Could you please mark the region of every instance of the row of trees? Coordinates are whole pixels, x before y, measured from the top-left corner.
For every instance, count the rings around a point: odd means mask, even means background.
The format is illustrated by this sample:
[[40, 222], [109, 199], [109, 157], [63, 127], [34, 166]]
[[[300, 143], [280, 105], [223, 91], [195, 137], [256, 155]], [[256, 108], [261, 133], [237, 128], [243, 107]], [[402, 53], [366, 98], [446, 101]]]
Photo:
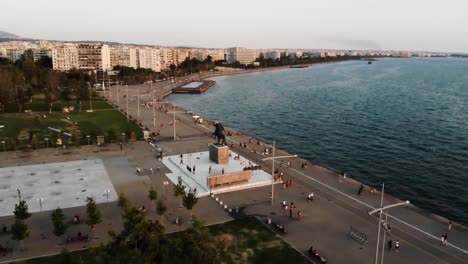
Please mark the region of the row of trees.
[[23, 58], [13, 63], [3, 61], [0, 65], [0, 111], [4, 111], [7, 104], [17, 104], [18, 113], [22, 111], [24, 104], [30, 102], [33, 94], [43, 94], [46, 102], [51, 113], [54, 103], [60, 100], [69, 100], [76, 99], [80, 105], [83, 100], [88, 100], [90, 95], [89, 86], [94, 77], [94, 75], [78, 71], [72, 71], [68, 73], [64, 73], [56, 71], [51, 68], [51, 63], [48, 64], [49, 58], [44, 57], [37, 62]]
[[229, 64], [225, 61], [215, 61], [216, 66], [226, 66], [230, 67], [239, 68], [249, 69], [261, 67], [271, 67], [280, 66], [295, 65], [316, 63], [327, 62], [340, 61], [360, 59], [362, 57], [356, 56], [350, 56], [328, 57], [314, 57], [306, 56], [294, 58], [287, 56], [283, 56], [275, 60], [269, 58], [265, 58], [263, 54], [254, 61], [258, 63], [258, 67], [252, 64], [246, 65], [241, 63], [237, 61]]
[[[194, 220], [193, 225], [190, 229], [179, 235], [166, 235], [162, 220], [167, 208], [163, 200], [159, 199], [157, 191], [152, 186], [148, 192], [148, 196], [156, 213], [160, 216], [160, 220], [150, 220], [142, 209], [134, 206], [130, 203], [124, 194], [119, 195], [118, 205], [122, 210], [122, 216], [124, 220], [123, 230], [119, 233], [112, 231], [108, 232], [111, 238], [109, 243], [90, 249], [89, 259], [85, 262], [94, 263], [217, 263], [229, 261], [230, 257], [223, 241], [212, 236], [202, 222], [196, 216], [192, 216], [192, 210], [198, 200], [196, 192], [191, 190], [187, 191], [179, 176], [178, 182], [173, 188], [173, 193], [190, 212], [190, 217]], [[16, 220], [12, 227], [12, 239], [22, 241], [29, 236], [28, 228], [24, 221], [32, 215], [28, 212], [28, 206], [24, 200], [20, 200], [14, 211]], [[91, 227], [91, 233], [95, 231], [95, 226], [102, 222], [102, 216], [93, 198], [87, 198], [85, 223]], [[68, 227], [62, 209], [58, 208], [50, 214], [54, 235], [60, 239], [67, 231]]]

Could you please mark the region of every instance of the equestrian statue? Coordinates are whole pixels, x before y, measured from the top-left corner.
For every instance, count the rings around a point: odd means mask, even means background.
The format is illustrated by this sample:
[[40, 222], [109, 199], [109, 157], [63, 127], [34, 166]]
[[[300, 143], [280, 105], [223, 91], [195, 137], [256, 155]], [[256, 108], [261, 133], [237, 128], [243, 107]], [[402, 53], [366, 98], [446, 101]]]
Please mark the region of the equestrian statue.
[[[220, 145], [225, 145], [226, 143], [226, 137], [223, 125], [219, 122], [214, 122], [215, 130], [212, 135], [213, 138], [217, 138], [218, 140], [217, 144]], [[220, 142], [221, 140], [221, 144]]]

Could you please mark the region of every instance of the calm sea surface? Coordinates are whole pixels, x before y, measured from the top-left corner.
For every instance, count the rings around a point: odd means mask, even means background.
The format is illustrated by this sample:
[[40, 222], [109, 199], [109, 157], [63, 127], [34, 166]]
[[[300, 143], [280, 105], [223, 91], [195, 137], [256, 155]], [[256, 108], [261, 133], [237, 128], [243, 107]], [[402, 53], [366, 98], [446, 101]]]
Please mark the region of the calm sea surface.
[[315, 163], [339, 171], [346, 171], [349, 176], [369, 185], [378, 187], [384, 181], [387, 192], [401, 199], [410, 200], [413, 204], [458, 222], [468, 224], [468, 59], [414, 59], [384, 59], [369, 65], [365, 62], [359, 61], [320, 65], [304, 69], [290, 69], [233, 76], [215, 77], [216, 85], [202, 95], [171, 95], [168, 100], [178, 105], [214, 120], [222, 121], [226, 125], [267, 142], [275, 139], [278, 147], [299, 155]]

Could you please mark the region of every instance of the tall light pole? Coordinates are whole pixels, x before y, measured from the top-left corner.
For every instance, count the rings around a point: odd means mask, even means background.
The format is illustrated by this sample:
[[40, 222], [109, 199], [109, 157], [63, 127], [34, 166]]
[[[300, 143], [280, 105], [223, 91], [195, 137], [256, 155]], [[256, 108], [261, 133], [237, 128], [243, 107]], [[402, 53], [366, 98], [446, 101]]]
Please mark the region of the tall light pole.
[[[173, 105], [173, 112], [172, 110], [173, 118], [173, 126], [174, 140], [177, 140], [176, 135], [176, 121], [175, 117], [176, 113], [175, 109], [175, 105]], [[169, 111], [168, 113], [170, 113]]]
[[129, 111], [128, 106], [129, 102], [128, 101], [128, 85], [126, 85], [126, 109], [127, 121], [129, 121], [129, 116], [128, 109]]
[[139, 97], [140, 99], [139, 90], [139, 86], [137, 86], [137, 109], [138, 117], [140, 117], [140, 108]]
[[119, 92], [120, 84], [118, 84], [117, 87], [117, 94], [116, 92], [117, 96], [117, 104], [120, 109], [119, 102]]
[[90, 85], [89, 94], [90, 107], [90, 111], [94, 110], [92, 108], [92, 94], [91, 87]]
[[175, 105], [173, 105], [173, 127], [174, 137], [174, 141], [178, 140], [176, 138], [176, 126], [175, 111]]
[[272, 160], [272, 183], [271, 188], [272, 186], [271, 193], [271, 204], [273, 207], [274, 199], [274, 182], [275, 184], [274, 176], [275, 158], [293, 158], [297, 157], [297, 155], [293, 155], [281, 156], [275, 157], [275, 141], [273, 141], [272, 157], [263, 159], [263, 161], [270, 160]]
[[153, 90], [153, 97], [152, 104], [153, 120], [153, 127], [155, 130], [156, 126], [155, 110], [155, 90]]
[[[375, 209], [368, 212], [369, 215], [379, 212], [378, 234], [377, 239], [377, 243], [375, 257], [375, 262], [373, 263], [377, 264], [378, 262], [378, 254], [380, 235], [381, 224], [382, 224], [381, 220], [383, 211], [390, 208], [410, 204], [410, 201], [407, 200], [407, 201], [399, 203], [388, 205], [384, 207], [383, 206], [384, 186], [384, 184], [382, 184], [381, 201], [381, 207]], [[382, 257], [381, 261], [383, 264], [383, 247], [382, 250]]]

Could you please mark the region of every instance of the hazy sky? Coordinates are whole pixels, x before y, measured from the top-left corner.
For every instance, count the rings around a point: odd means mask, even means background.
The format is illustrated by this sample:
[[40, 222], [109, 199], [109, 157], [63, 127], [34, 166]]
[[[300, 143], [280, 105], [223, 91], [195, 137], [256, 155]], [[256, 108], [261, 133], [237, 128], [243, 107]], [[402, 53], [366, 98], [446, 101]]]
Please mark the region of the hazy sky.
[[186, 0], [137, 0], [127, 1], [113, 0], [5, 0], [0, 5], [0, 29], [20, 36], [42, 39], [73, 40], [101, 40], [143, 44], [176, 46], [181, 45], [222, 48], [236, 46], [263, 48], [304, 48], [379, 49], [446, 51], [468, 52], [468, 0], [272, 0]]

